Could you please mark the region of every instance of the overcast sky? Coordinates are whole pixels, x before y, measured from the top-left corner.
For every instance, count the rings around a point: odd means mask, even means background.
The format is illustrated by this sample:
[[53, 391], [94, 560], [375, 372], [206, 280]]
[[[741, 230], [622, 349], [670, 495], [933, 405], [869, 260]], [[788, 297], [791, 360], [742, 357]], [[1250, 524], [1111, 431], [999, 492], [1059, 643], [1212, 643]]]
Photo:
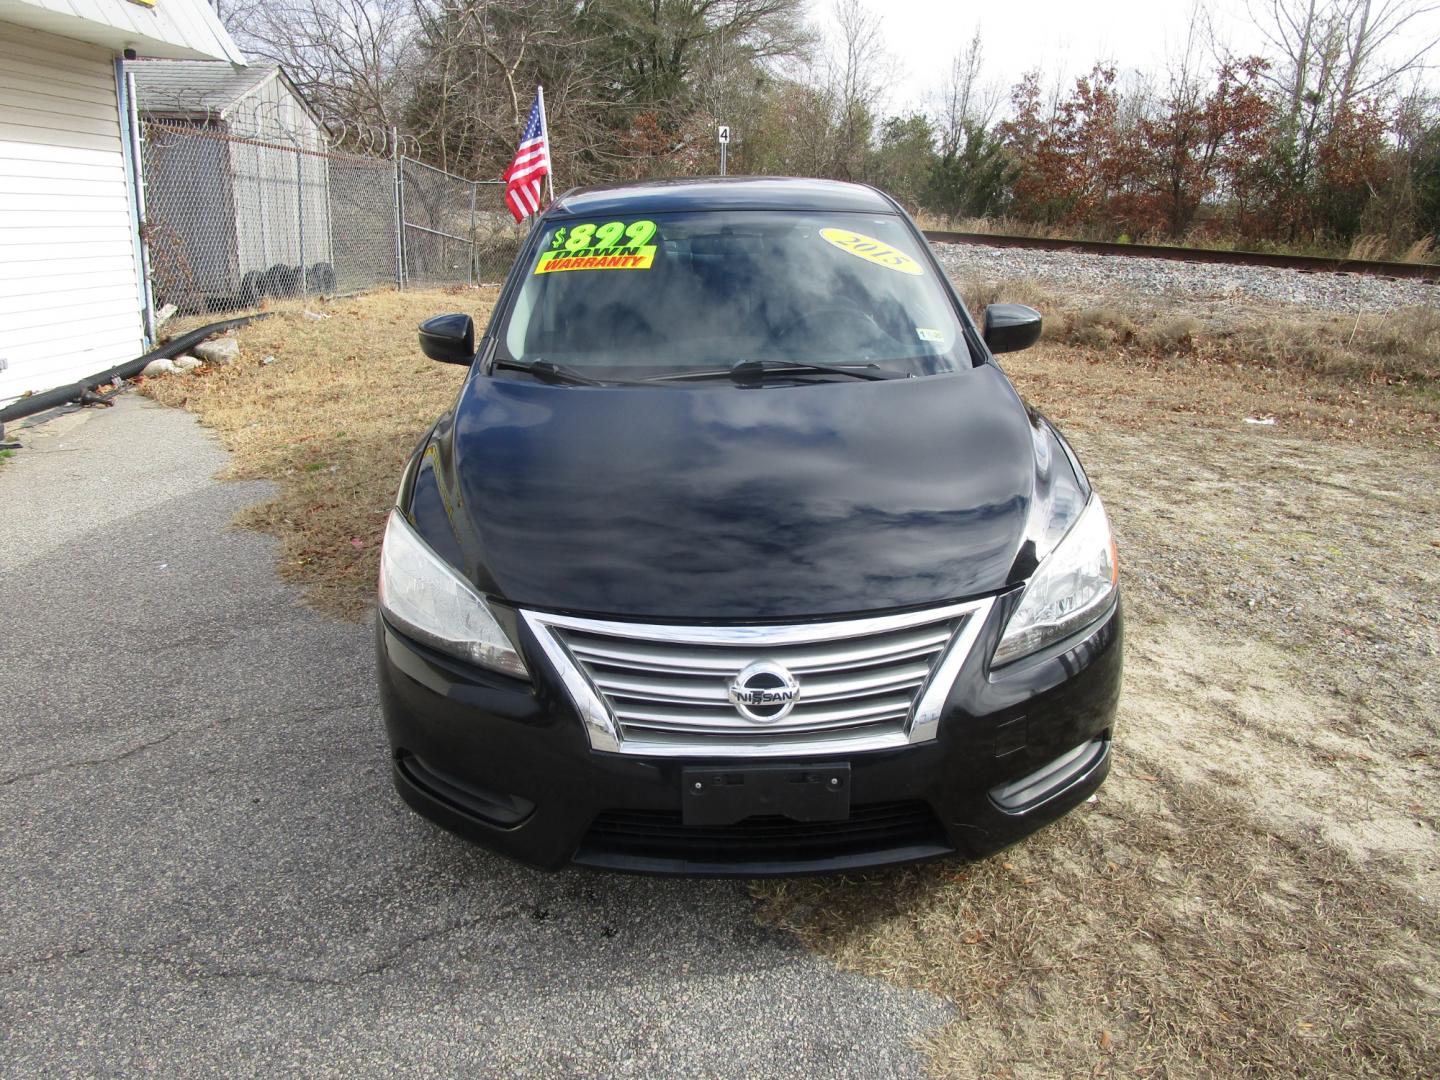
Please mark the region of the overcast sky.
[[[1122, 70], [1163, 72], [1166, 56], [1182, 49], [1194, 0], [990, 0], [984, 3], [964, 3], [957, 0], [860, 0], [881, 17], [888, 50], [895, 62], [896, 81], [887, 103], [890, 113], [929, 106], [928, 95], [940, 86], [953, 56], [964, 48], [978, 22], [983, 37], [984, 78], [1008, 89], [1025, 71], [1039, 67], [1048, 86], [1056, 72], [1064, 72], [1067, 86], [1100, 59], [1112, 61]], [[1208, 0], [1207, 7], [1220, 36], [1238, 54], [1263, 51], [1264, 44], [1248, 15], [1245, 0]], [[1403, 41], [1412, 51], [1428, 46], [1436, 54], [1432, 62], [1440, 66], [1440, 13], [1440, 9], [1414, 21]], [[813, 0], [817, 21], [824, 25], [833, 0]], [[1440, 85], [1440, 73], [1430, 71], [1429, 85]], [[1267, 6], [1268, 0], [1253, 0], [1257, 12]]]

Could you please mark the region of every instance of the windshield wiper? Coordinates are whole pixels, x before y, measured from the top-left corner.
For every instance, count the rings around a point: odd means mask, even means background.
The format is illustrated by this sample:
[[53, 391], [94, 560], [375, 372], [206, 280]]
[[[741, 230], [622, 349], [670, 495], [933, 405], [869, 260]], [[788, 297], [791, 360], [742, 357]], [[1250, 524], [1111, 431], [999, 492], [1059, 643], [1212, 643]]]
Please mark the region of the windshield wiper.
[[673, 381], [730, 378], [738, 382], [757, 382], [771, 374], [799, 374], [812, 373], [835, 374], [870, 381], [912, 377], [910, 373], [881, 368], [872, 363], [852, 365], [833, 365], [820, 363], [776, 360], [743, 360], [725, 368], [673, 373], [649, 377], [644, 381]]
[[526, 372], [547, 383], [569, 385], [602, 386], [607, 384], [603, 381], [594, 379], [572, 368], [542, 360], [538, 360], [526, 363], [497, 357], [491, 364], [491, 371], [501, 368]]

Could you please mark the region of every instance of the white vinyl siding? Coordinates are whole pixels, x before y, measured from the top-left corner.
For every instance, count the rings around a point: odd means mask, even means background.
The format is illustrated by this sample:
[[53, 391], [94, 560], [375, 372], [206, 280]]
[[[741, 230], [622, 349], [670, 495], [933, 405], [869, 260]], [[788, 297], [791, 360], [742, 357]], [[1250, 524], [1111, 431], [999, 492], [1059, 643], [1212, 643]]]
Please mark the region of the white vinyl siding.
[[143, 350], [141, 303], [112, 54], [108, 50], [0, 23], [0, 354], [8, 363], [0, 373], [0, 406], [25, 393], [68, 383], [138, 356]]

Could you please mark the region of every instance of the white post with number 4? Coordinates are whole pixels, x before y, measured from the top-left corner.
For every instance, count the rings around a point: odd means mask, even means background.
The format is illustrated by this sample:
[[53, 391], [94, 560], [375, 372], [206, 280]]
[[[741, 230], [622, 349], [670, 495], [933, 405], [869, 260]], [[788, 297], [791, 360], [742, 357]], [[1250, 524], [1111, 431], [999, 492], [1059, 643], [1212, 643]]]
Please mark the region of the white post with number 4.
[[727, 173], [727, 149], [730, 138], [730, 126], [722, 125], [717, 127], [717, 137], [720, 153], [720, 163], [719, 174], [724, 177]]

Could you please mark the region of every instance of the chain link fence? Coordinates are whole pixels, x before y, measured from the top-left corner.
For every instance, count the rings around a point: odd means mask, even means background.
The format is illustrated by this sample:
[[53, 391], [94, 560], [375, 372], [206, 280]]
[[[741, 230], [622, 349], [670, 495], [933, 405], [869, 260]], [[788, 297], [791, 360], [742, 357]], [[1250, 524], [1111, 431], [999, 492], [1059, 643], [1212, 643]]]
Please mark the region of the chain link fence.
[[144, 219], [143, 232], [152, 297], [157, 309], [172, 305], [182, 314], [247, 310], [267, 299], [345, 294], [382, 286], [477, 284], [501, 281], [525, 234], [504, 208], [500, 181], [472, 181], [404, 157], [386, 158], [344, 153], [327, 148], [322, 135], [275, 132], [243, 135], [219, 122], [191, 123], [149, 120], [142, 124]]
[[523, 235], [504, 206], [502, 181], [468, 181], [410, 158], [400, 158], [398, 174], [403, 239], [403, 285], [442, 284], [463, 281], [473, 284], [493, 283], [503, 279]]

